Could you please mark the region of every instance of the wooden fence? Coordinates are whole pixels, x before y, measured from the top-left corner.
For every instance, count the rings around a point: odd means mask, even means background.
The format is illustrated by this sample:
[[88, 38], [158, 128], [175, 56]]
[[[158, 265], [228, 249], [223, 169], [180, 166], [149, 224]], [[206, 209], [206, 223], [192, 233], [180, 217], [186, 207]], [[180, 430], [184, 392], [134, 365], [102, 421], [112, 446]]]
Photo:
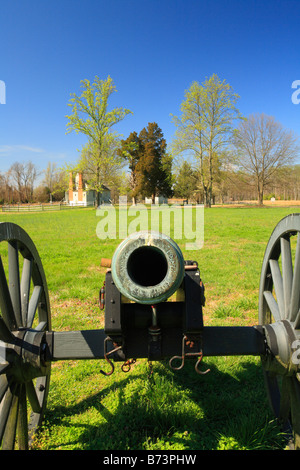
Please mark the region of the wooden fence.
[[26, 212], [31, 211], [29, 212], [51, 211], [55, 211], [67, 209], [78, 208], [84, 208], [89, 207], [91, 206], [75, 205], [69, 205], [61, 203], [54, 203], [50, 204], [25, 204], [3, 205], [2, 208], [2, 212]]

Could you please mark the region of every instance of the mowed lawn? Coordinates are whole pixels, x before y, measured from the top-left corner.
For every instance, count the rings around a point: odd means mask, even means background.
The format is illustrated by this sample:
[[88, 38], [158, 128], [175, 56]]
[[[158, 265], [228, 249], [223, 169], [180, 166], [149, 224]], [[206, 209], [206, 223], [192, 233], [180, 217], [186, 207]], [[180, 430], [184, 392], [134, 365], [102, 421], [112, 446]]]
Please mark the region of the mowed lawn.
[[[204, 357], [203, 367], [212, 369], [206, 376], [195, 374], [193, 361], [177, 372], [170, 370], [167, 361], [154, 363], [151, 371], [146, 360], [137, 360], [129, 373], [123, 373], [117, 363], [114, 375], [105, 378], [99, 371], [106, 366], [104, 361], [63, 361], [52, 364], [52, 376], [44, 427], [34, 443], [34, 449], [53, 450], [64, 449], [149, 450], [284, 449], [284, 440], [269, 411], [259, 358], [251, 357]], [[99, 220], [94, 209], [72, 209], [63, 211], [36, 213], [1, 213], [0, 220], [15, 222], [27, 231], [35, 243], [41, 257], [47, 279], [52, 311], [52, 327], [54, 331], [104, 328], [104, 314], [98, 307], [99, 290], [104, 281], [105, 269], [100, 266], [101, 257], [111, 258], [120, 240], [99, 240], [96, 231]], [[204, 309], [204, 325], [256, 325], [258, 316], [257, 306], [260, 271], [265, 249], [272, 231], [281, 218], [300, 209], [291, 207], [273, 208], [242, 207], [204, 209], [204, 247], [198, 251], [185, 251], [185, 240], [177, 240], [186, 258], [198, 261], [206, 292], [206, 305]]]

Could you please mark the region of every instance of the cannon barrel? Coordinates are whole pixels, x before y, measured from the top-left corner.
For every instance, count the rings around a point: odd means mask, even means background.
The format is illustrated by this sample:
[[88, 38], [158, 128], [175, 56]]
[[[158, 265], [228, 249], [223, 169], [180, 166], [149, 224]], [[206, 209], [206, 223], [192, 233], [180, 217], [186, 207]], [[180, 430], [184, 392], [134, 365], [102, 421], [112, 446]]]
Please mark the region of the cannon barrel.
[[122, 295], [131, 300], [141, 304], [156, 304], [164, 301], [172, 295], [180, 286], [184, 277], [184, 261], [182, 253], [177, 244], [169, 236], [156, 232], [141, 231], [131, 235], [123, 241], [117, 248], [113, 256], [111, 264], [111, 269], [113, 281]]

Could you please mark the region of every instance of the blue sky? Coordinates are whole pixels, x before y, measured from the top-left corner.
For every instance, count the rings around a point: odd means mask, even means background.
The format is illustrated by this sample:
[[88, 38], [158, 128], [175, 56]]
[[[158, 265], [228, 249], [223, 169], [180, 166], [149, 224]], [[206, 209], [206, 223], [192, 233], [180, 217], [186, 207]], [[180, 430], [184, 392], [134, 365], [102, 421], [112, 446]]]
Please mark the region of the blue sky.
[[107, 0], [0, 0], [0, 80], [5, 83], [6, 103], [0, 105], [0, 171], [6, 171], [13, 162], [32, 160], [42, 171], [50, 160], [60, 165], [77, 161], [81, 147], [87, 142], [86, 137], [74, 133], [66, 135], [66, 117], [70, 93], [80, 94], [80, 81], [86, 78], [92, 81], [96, 75], [102, 79], [112, 76], [118, 91], [111, 97], [110, 106], [124, 106], [134, 113], [114, 128], [126, 138], [132, 130], [138, 132], [150, 122], [158, 122], [169, 145], [176, 131], [169, 114], [180, 114], [180, 105], [186, 91], [194, 80], [201, 82], [214, 73], [227, 81], [240, 96], [238, 107], [245, 116], [256, 112], [270, 115], [300, 136], [300, 105], [292, 104], [292, 82], [300, 79], [300, 0]]

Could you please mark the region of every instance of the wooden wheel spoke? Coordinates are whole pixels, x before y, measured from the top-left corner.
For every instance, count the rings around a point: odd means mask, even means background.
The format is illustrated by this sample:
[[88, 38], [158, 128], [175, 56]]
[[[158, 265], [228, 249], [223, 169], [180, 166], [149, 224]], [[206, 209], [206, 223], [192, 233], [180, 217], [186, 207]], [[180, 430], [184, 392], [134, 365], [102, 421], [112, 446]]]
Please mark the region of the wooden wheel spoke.
[[300, 290], [300, 231], [297, 236], [297, 241], [295, 257], [293, 281], [291, 293], [290, 321], [295, 321], [297, 315], [299, 310]]
[[26, 388], [27, 396], [29, 400], [31, 407], [34, 413], [40, 413], [41, 411], [41, 406], [37, 395], [36, 390], [32, 381], [26, 383]]
[[6, 277], [1, 257], [0, 258], [0, 307], [2, 316], [7, 326], [11, 331], [16, 329], [17, 325], [15, 317], [12, 303], [10, 294]]
[[9, 383], [6, 376], [1, 376], [0, 379], [0, 403], [1, 403], [9, 386]]
[[7, 371], [11, 366], [12, 365], [8, 362], [0, 364], [0, 375], [5, 374]]
[[10, 241], [8, 244], [8, 253], [9, 275], [9, 290], [14, 311], [15, 317], [16, 322], [18, 327], [22, 327], [21, 310], [20, 285], [19, 259], [18, 245], [18, 241]]
[[265, 299], [267, 303], [271, 313], [273, 316], [275, 321], [279, 321], [280, 319], [280, 313], [278, 305], [273, 295], [270, 291], [265, 291], [264, 294]]
[[9, 412], [8, 418], [6, 423], [5, 430], [3, 435], [2, 448], [4, 450], [13, 450], [15, 442], [17, 426], [18, 417], [19, 401], [20, 385], [16, 390], [16, 391], [13, 395]]
[[[29, 445], [29, 427], [33, 433], [41, 421], [41, 417], [42, 407], [35, 387], [32, 381], [22, 384], [15, 383], [11, 386], [5, 376], [0, 376], [0, 401], [1, 405], [0, 422], [0, 446], [2, 442], [2, 449], [13, 449], [15, 444], [17, 434], [19, 449], [28, 449]], [[32, 407], [31, 424], [29, 424], [28, 420], [27, 399]], [[37, 380], [37, 386], [46, 382], [41, 378]], [[45, 394], [41, 393], [41, 399], [43, 400]]]
[[46, 331], [47, 327], [48, 326], [46, 321], [41, 321], [35, 328], [36, 331]]
[[7, 343], [14, 343], [14, 337], [9, 329], [6, 324], [2, 317], [0, 317], [0, 340]]
[[24, 384], [22, 384], [20, 391], [19, 409], [18, 424], [17, 433], [18, 431], [18, 441], [19, 449], [22, 450], [27, 450], [28, 448], [28, 425], [27, 410], [27, 406], [26, 389]]
[[2, 443], [2, 441], [5, 431], [7, 423], [13, 402], [15, 393], [17, 387], [15, 383], [13, 386], [9, 386], [6, 391], [5, 394], [1, 410], [0, 419], [0, 443]]
[[32, 270], [33, 260], [30, 258], [24, 258], [22, 274], [21, 279], [21, 301], [22, 321], [23, 325], [27, 325], [28, 307], [30, 295], [30, 290]]
[[28, 309], [27, 324], [26, 323], [27, 328], [31, 328], [34, 320], [38, 305], [39, 304], [42, 291], [42, 287], [40, 286], [35, 286], [31, 297], [29, 303]]
[[292, 376], [290, 382], [290, 390], [291, 412], [291, 417], [292, 425], [294, 436], [294, 441], [295, 449], [300, 450], [300, 384], [295, 376]]
[[283, 286], [283, 282], [280, 270], [279, 264], [277, 260], [271, 259], [269, 262], [275, 291], [276, 297], [281, 319], [285, 318], [285, 308], [284, 303]]
[[265, 382], [267, 385], [267, 391], [270, 404], [273, 413], [278, 419], [280, 412], [280, 397], [281, 399], [277, 378], [276, 376], [266, 371], [264, 371], [264, 376]]
[[290, 391], [290, 382], [291, 378], [289, 377], [284, 377], [282, 383], [281, 394], [280, 398], [279, 421], [283, 424], [283, 428], [287, 428], [289, 420], [290, 420], [291, 402]]
[[290, 307], [291, 295], [293, 280], [293, 269], [291, 251], [290, 243], [290, 239], [288, 238], [281, 237], [280, 240], [281, 249], [282, 269], [283, 288], [284, 304], [284, 308], [285, 318], [289, 318], [290, 314]]

